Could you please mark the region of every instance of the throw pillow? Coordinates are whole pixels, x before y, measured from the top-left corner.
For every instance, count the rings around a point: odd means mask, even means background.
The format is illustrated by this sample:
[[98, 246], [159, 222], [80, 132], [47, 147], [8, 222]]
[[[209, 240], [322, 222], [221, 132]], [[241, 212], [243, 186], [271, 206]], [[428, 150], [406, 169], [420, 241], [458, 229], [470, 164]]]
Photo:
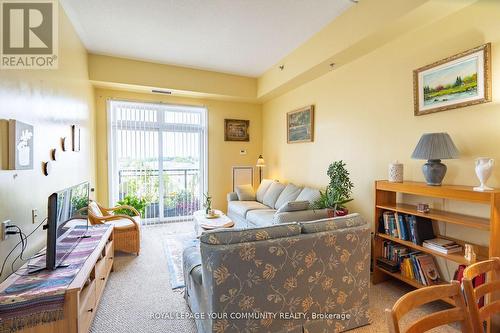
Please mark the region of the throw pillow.
[[239, 201], [254, 201], [256, 198], [255, 193], [253, 188], [251, 184], [247, 184], [243, 185], [237, 185], [236, 187], [236, 191]]
[[99, 217], [103, 217], [103, 215], [97, 204], [98, 203], [91, 201], [88, 207], [89, 212], [93, 214], [95, 216]]
[[286, 203], [291, 201], [295, 201], [302, 189], [302, 188], [295, 185], [291, 183], [289, 183], [286, 187], [281, 193], [276, 202], [274, 208], [278, 209]]
[[289, 201], [284, 204], [278, 209], [276, 213], [287, 212], [297, 211], [306, 210], [309, 208], [309, 201]]
[[263, 198], [263, 204], [271, 208], [274, 208], [276, 202], [279, 196], [284, 189], [285, 185], [278, 182], [273, 182], [270, 186]]
[[257, 190], [256, 194], [256, 198], [258, 202], [263, 203], [263, 200], [264, 196], [272, 183], [273, 183], [273, 180], [269, 179], [263, 179], [260, 184]]

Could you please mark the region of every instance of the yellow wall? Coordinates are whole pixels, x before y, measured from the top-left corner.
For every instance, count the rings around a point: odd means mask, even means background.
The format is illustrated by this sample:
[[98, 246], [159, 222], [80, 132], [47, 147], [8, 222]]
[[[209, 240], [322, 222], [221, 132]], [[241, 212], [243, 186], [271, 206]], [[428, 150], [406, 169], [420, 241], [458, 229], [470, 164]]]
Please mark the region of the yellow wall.
[[[390, 43], [381, 45], [374, 51], [313, 81], [265, 103], [263, 107], [263, 146], [266, 159], [268, 176], [303, 184], [322, 186], [327, 184], [326, 169], [332, 161], [341, 159], [346, 161], [355, 185], [354, 198], [351, 208], [362, 213], [369, 221], [373, 222], [374, 180], [387, 178], [387, 167], [390, 162], [397, 159], [405, 164], [405, 179], [423, 181], [421, 166], [424, 162], [409, 159], [421, 133], [447, 131], [463, 155], [460, 159], [447, 161], [448, 169], [445, 183], [477, 185], [474, 169], [474, 157], [487, 156], [500, 161], [500, 130], [500, 22], [498, 18], [500, 2], [482, 1], [441, 20], [407, 34]], [[492, 41], [493, 102], [486, 104], [418, 117], [413, 116], [412, 70], [482, 44]], [[309, 104], [316, 104], [315, 123], [315, 143], [286, 144], [286, 112]], [[490, 181], [491, 185], [500, 186], [500, 167], [497, 167]]]
[[[258, 155], [262, 153], [262, 119], [261, 106], [257, 104], [242, 103], [203, 99], [199, 99], [151, 94], [115, 90], [95, 89], [97, 125], [96, 129], [97, 151], [97, 176], [98, 200], [108, 205], [107, 130], [107, 120], [106, 116], [107, 100], [111, 98], [138, 101], [161, 102], [186, 105], [203, 106], [208, 109], [208, 182], [209, 190], [213, 197], [213, 203], [215, 208], [226, 210], [226, 194], [231, 191], [232, 184], [231, 171], [233, 166], [249, 165], [254, 166], [257, 160]], [[250, 142], [224, 142], [224, 118], [243, 119], [250, 120]], [[247, 149], [247, 155], [240, 155], [240, 149]]]
[[[47, 199], [50, 194], [69, 186], [88, 180], [94, 183], [95, 176], [94, 163], [94, 104], [93, 89], [88, 80], [87, 53], [73, 29], [61, 6], [59, 12], [59, 70], [0, 70], [0, 221], [10, 219], [15, 224], [21, 227], [27, 235], [47, 216]], [[7, 119], [15, 119], [34, 125], [34, 169], [23, 171], [8, 171], [8, 147], [7, 143], [8, 133]], [[60, 149], [60, 137], [71, 137], [71, 124], [80, 124], [82, 132], [81, 151], [60, 153], [58, 162], [54, 162], [52, 175], [46, 177], [42, 175], [41, 162], [49, 160], [51, 148]], [[45, 243], [46, 232], [40, 228], [30, 237], [28, 254], [40, 249]], [[7, 241], [0, 241], [0, 264], [5, 256], [18, 241], [18, 237], [11, 236]], [[39, 216], [34, 225], [31, 220], [31, 210], [37, 208]], [[0, 277], [5, 279], [10, 269]]]
[[165, 89], [172, 90], [179, 94], [200, 94], [221, 99], [232, 99], [242, 101], [250, 101], [255, 100], [257, 93], [257, 79], [253, 78], [210, 71], [134, 60], [108, 56], [89, 54], [89, 76], [92, 81], [98, 84], [113, 84]]

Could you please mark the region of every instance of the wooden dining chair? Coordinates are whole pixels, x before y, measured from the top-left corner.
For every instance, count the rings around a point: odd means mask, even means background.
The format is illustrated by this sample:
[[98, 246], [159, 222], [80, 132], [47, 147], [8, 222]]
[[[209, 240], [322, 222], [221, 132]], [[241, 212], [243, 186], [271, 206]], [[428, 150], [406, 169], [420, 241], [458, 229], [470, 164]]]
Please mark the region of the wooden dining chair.
[[[457, 281], [453, 281], [449, 284], [438, 285], [421, 288], [408, 293], [400, 298], [395, 304], [392, 309], [386, 309], [387, 319], [390, 333], [420, 333], [447, 324], [459, 321], [462, 331], [467, 333], [472, 332], [470, 319], [461, 290], [460, 285]], [[424, 304], [443, 299], [450, 298], [455, 301], [455, 307], [426, 315], [409, 325], [406, 330], [402, 331], [399, 325], [401, 318], [413, 309]]]
[[[462, 282], [465, 294], [473, 328], [475, 333], [483, 333], [484, 331], [483, 324], [495, 314], [500, 314], [500, 258], [494, 257], [494, 258], [476, 263], [469, 266], [464, 270], [463, 278]], [[488, 281], [474, 288], [473, 279], [485, 273]], [[483, 306], [479, 308], [479, 303], [482, 297], [487, 297], [496, 296]], [[498, 295], [491, 295], [496, 292]]]
[[[140, 213], [134, 208], [130, 206], [120, 206], [112, 208], [106, 208], [95, 202], [91, 202], [88, 207], [89, 220], [92, 225], [108, 223], [106, 224], [112, 224], [114, 227], [113, 237], [115, 250], [139, 255], [140, 249]], [[115, 211], [126, 209], [130, 211], [136, 216], [130, 216], [122, 214], [114, 214]]]

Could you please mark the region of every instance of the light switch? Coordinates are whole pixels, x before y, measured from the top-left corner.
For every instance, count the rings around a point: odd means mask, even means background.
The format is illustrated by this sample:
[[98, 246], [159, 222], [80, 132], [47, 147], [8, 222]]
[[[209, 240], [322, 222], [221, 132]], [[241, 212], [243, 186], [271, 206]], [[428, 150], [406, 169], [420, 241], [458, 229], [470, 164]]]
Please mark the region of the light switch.
[[240, 155], [247, 155], [247, 150], [245, 149], [241, 149], [240, 151]]

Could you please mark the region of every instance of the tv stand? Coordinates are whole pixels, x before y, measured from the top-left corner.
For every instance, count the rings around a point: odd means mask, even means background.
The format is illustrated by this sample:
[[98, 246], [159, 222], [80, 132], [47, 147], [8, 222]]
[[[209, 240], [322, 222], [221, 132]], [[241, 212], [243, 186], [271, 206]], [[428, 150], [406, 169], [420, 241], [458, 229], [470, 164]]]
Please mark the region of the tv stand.
[[[66, 289], [63, 312], [64, 314], [61, 320], [41, 324], [31, 327], [26, 327], [15, 332], [24, 333], [88, 333], [110, 273], [113, 269], [114, 252], [113, 229], [111, 226], [103, 235], [99, 243], [94, 250], [87, 258], [85, 262], [73, 280]], [[6, 289], [13, 283], [17, 276], [13, 274], [0, 285], [0, 291]], [[32, 275], [36, 276], [36, 272]]]

